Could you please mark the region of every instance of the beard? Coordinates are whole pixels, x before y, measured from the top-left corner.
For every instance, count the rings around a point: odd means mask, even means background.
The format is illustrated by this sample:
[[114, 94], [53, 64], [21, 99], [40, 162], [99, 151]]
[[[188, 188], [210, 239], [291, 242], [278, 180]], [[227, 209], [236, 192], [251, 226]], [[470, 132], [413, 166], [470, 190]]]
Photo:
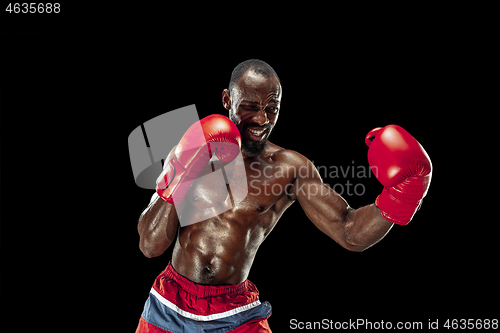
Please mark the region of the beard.
[[261, 126], [254, 123], [245, 124], [240, 132], [241, 133], [245, 133], [248, 127], [262, 127], [265, 131], [265, 137], [260, 140], [253, 140], [246, 138], [242, 138], [242, 151], [246, 156], [253, 157], [258, 156], [263, 150], [267, 143], [269, 137], [272, 130], [272, 125], [268, 124]]
[[261, 141], [246, 140], [242, 142], [242, 152], [246, 155], [250, 157], [254, 157], [259, 155], [262, 151], [267, 143], [268, 139], [268, 134], [265, 139], [259, 140]]

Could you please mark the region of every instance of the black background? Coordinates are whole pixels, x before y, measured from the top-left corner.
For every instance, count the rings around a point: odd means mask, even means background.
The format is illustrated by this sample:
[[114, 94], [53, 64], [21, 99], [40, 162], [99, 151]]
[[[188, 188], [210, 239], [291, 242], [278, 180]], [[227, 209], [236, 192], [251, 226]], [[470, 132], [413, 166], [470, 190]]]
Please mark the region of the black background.
[[[375, 321], [423, 321], [452, 318], [499, 318], [491, 305], [498, 296], [498, 281], [495, 218], [483, 215], [489, 195], [480, 188], [494, 190], [494, 183], [487, 180], [494, 172], [494, 154], [484, 154], [479, 149], [484, 140], [487, 107], [481, 97], [490, 91], [477, 75], [483, 73], [489, 46], [471, 33], [472, 23], [447, 21], [441, 15], [421, 17], [406, 25], [407, 16], [361, 20], [357, 11], [325, 17], [289, 17], [286, 23], [252, 11], [237, 16], [220, 9], [220, 17], [199, 19], [175, 8], [64, 6], [60, 15], [10, 15], [2, 10], [1, 119], [1, 261], [2, 325], [13, 320], [27, 327], [80, 327], [133, 333], [154, 279], [170, 260], [171, 248], [159, 258], [145, 259], [138, 247], [137, 220], [153, 192], [135, 186], [126, 143], [130, 132], [145, 121], [176, 108], [196, 103], [200, 118], [213, 113], [227, 114], [221, 103], [222, 90], [227, 87], [232, 68], [249, 57], [265, 60], [276, 70], [283, 84], [283, 97], [279, 120], [269, 141], [301, 153], [320, 166], [367, 165], [364, 135], [374, 127], [398, 123], [420, 141], [432, 159], [434, 170], [431, 186], [420, 210], [408, 226], [395, 226], [383, 241], [361, 254], [346, 251], [314, 227], [296, 202], [285, 213], [257, 254], [249, 279], [259, 287], [261, 300], [268, 300], [274, 308], [269, 323], [274, 332], [287, 332], [290, 320], [306, 321], [368, 319]], [[383, 188], [375, 178], [357, 179], [323, 179], [330, 184], [361, 183], [367, 189], [363, 196], [343, 196], [354, 209], [373, 202]], [[481, 161], [481, 167], [471, 170], [470, 161]]]

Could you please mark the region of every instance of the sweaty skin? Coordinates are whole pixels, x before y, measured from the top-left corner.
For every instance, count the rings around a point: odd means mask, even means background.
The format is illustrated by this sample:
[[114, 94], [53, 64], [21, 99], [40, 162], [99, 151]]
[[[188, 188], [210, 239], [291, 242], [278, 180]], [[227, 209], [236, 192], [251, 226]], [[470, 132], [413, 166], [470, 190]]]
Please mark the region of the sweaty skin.
[[[214, 188], [217, 184], [208, 178], [189, 190], [182, 205], [176, 207], [154, 195], [150, 204], [139, 217], [140, 250], [148, 257], [160, 256], [172, 243], [178, 231], [173, 251], [172, 264], [177, 272], [195, 283], [211, 285], [236, 284], [242, 282], [247, 278], [258, 248], [270, 233], [286, 209], [297, 200], [308, 217], [319, 229], [343, 247], [351, 251], [362, 251], [378, 242], [386, 235], [393, 225], [382, 217], [378, 208], [373, 204], [357, 209], [350, 208], [344, 199], [324, 183], [313, 164], [304, 156], [294, 151], [284, 149], [267, 140], [278, 118], [282, 92], [278, 79], [257, 74], [250, 69], [239, 79], [236, 89], [223, 91], [223, 104], [240, 131], [243, 143], [243, 159], [247, 176], [248, 196], [234, 207], [230, 187], [226, 186], [230, 195], [225, 198], [217, 197], [217, 193], [225, 193]], [[205, 220], [202, 215], [215, 205], [233, 207], [223, 213]], [[179, 227], [178, 210], [185, 221], [203, 221]], [[210, 171], [221, 167], [220, 162], [213, 162], [206, 167]], [[259, 143], [265, 143], [262, 150], [256, 153]], [[167, 159], [173, 158], [173, 148]], [[229, 172], [234, 178], [239, 175]]]

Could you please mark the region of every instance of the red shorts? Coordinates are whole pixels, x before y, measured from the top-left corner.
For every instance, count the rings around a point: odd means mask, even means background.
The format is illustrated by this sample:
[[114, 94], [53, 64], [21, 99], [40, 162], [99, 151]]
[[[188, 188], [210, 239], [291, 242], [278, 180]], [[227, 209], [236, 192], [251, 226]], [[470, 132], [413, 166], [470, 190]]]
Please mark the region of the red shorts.
[[259, 293], [255, 285], [247, 280], [239, 284], [214, 286], [196, 284], [177, 273], [170, 263], [167, 267], [156, 279], [142, 313], [136, 333], [157, 333], [213, 332], [222, 333], [226, 332], [237, 333], [266, 333], [271, 332], [267, 319], [271, 314], [271, 305], [267, 302], [260, 303], [259, 298]]

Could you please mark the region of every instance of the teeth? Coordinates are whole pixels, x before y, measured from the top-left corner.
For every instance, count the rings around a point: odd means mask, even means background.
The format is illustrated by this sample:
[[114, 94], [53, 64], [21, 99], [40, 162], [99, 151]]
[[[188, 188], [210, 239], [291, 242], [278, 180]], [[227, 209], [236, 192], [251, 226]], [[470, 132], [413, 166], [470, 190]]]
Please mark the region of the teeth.
[[251, 133], [257, 136], [259, 136], [265, 131], [263, 130], [259, 131], [251, 129], [248, 129]]

